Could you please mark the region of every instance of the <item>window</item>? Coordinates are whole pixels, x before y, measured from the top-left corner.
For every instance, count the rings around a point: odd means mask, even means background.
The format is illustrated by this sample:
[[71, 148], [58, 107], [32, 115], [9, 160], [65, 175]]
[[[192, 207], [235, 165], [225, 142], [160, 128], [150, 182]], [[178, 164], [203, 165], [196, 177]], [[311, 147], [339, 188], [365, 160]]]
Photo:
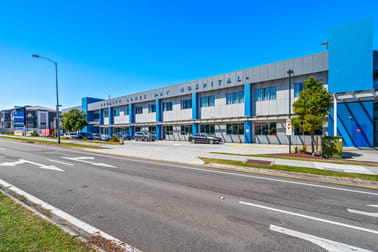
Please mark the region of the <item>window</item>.
[[270, 100], [276, 100], [276, 87], [266, 87], [268, 88], [263, 88], [255, 89], [255, 101]]
[[190, 125], [182, 125], [181, 128], [181, 135], [191, 135], [192, 133], [192, 126]]
[[277, 123], [275, 122], [256, 122], [255, 125], [255, 135], [276, 135], [277, 133]]
[[215, 135], [215, 125], [200, 125], [200, 132], [202, 133], [206, 133], [210, 135]]
[[215, 97], [213, 96], [204, 96], [200, 98], [200, 107], [207, 107], [214, 106], [215, 104]]
[[240, 124], [227, 124], [227, 135], [244, 135], [244, 124], [242, 123]]
[[157, 133], [156, 132], [156, 127], [154, 126], [149, 126], [148, 128], [148, 132], [152, 133], [153, 134]]
[[192, 100], [190, 99], [183, 99], [185, 100], [181, 100], [181, 110], [187, 109], [191, 109], [192, 107]]
[[166, 135], [173, 135], [173, 126], [165, 126]]
[[300, 93], [300, 92], [304, 90], [304, 83], [294, 83], [294, 97], [299, 97]]
[[261, 89], [255, 89], [255, 100], [257, 101], [261, 101], [262, 100], [262, 96]]
[[120, 116], [120, 109], [114, 109], [113, 111], [113, 115], [116, 116]]
[[269, 100], [276, 100], [276, 87], [270, 87], [269, 90]]
[[226, 95], [226, 104], [232, 104], [243, 103], [244, 101], [244, 92], [242, 91], [238, 92], [228, 93]]
[[135, 132], [140, 132], [141, 131], [141, 127], [135, 127]]
[[129, 115], [129, 107], [128, 106], [124, 108], [124, 114], [125, 116]]
[[156, 105], [154, 104], [149, 104], [148, 107], [148, 112], [151, 113], [156, 112]]
[[99, 112], [95, 111], [97, 112], [94, 112], [93, 117], [94, 120], [99, 120]]
[[109, 117], [109, 115], [108, 110], [104, 110], [103, 115], [104, 113], [104, 117]]
[[172, 102], [164, 102], [163, 105], [163, 111], [172, 111]]
[[135, 113], [138, 114], [142, 114], [143, 112], [143, 106], [136, 106], [135, 109]]

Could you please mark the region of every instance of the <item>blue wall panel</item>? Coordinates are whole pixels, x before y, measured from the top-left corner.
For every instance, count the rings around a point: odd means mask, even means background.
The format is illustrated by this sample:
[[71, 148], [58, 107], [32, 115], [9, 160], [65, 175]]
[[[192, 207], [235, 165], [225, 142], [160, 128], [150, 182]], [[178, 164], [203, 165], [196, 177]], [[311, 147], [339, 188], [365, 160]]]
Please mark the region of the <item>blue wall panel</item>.
[[193, 123], [192, 126], [192, 133], [193, 135], [199, 133], [199, 124], [197, 123]]
[[244, 127], [245, 133], [244, 131], [245, 137], [245, 143], [252, 143], [252, 121], [245, 121], [244, 123]]
[[[134, 104], [129, 104], [129, 123], [135, 123], [135, 113]], [[134, 137], [135, 129], [134, 127], [136, 126], [129, 126], [129, 134], [131, 139], [135, 138]]]
[[[88, 104], [99, 101], [103, 100], [103, 99], [88, 97], [83, 97], [81, 101], [82, 112], [83, 110], [87, 115], [87, 122], [93, 121], [94, 119], [93, 111], [88, 111]], [[83, 132], [94, 132], [94, 128], [93, 125], [89, 125], [85, 127], [80, 131]]]
[[[161, 101], [160, 99], [156, 99], [156, 122], [161, 122], [162, 120], [162, 114]], [[161, 125], [156, 125], [156, 139], [158, 140], [162, 140], [162, 129]]]
[[[338, 120], [337, 131], [338, 136], [343, 136], [344, 146], [355, 147], [373, 147], [373, 116], [373, 101], [367, 101], [365, 102], [361, 102], [339, 103], [337, 107], [337, 118]], [[332, 107], [328, 122], [328, 134], [332, 137], [334, 132], [333, 125], [334, 121], [333, 118], [333, 109]]]
[[199, 118], [198, 97], [198, 93], [192, 93], [192, 119], [201, 119]]
[[328, 87], [330, 92], [340, 92], [373, 89], [373, 80], [372, 76], [373, 72], [373, 19], [366, 20], [329, 30], [328, 36], [329, 74]]
[[[252, 115], [251, 92], [251, 84], [245, 84], [244, 87], [244, 96], [245, 112], [245, 116], [249, 117]], [[245, 121], [244, 124], [244, 129], [245, 143], [251, 143], [252, 141], [252, 122], [250, 121]]]
[[[103, 125], [104, 125], [104, 116], [103, 109], [99, 109], [99, 122], [100, 126]], [[102, 129], [103, 128], [99, 127], [99, 133], [102, 134]]]
[[[108, 108], [109, 124], [114, 124], [114, 119], [113, 108], [111, 107]], [[109, 127], [108, 135], [111, 136], [113, 135], [113, 127]]]

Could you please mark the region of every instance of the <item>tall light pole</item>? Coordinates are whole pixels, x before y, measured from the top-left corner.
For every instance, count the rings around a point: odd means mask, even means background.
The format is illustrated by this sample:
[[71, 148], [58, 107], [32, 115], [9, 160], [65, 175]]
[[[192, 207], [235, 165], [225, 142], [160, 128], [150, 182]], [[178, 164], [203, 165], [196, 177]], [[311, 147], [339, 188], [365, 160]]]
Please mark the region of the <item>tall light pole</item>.
[[[289, 77], [289, 121], [291, 118], [291, 86], [292, 76], [294, 73], [295, 72], [291, 69], [290, 68], [287, 72], [287, 73]], [[289, 154], [291, 154], [291, 135], [289, 135]], [[292, 131], [292, 128], [291, 129]]]
[[32, 55], [33, 58], [38, 58], [47, 60], [53, 63], [54, 63], [56, 72], [56, 98], [57, 102], [56, 107], [56, 125], [58, 141], [58, 144], [60, 144], [60, 123], [59, 116], [60, 118], [59, 111], [59, 104], [58, 87], [58, 75], [57, 62], [50, 59], [46, 57], [42, 57], [38, 55]]

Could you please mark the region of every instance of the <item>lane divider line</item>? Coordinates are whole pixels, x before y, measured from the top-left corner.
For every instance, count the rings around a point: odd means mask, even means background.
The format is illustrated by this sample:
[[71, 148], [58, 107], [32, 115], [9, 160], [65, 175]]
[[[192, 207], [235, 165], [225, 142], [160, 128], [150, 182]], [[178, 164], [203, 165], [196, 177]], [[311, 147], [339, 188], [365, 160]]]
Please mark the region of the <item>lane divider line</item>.
[[297, 213], [284, 210], [265, 206], [247, 202], [241, 201], [239, 201], [239, 203], [245, 205], [259, 208], [273, 211], [299, 217], [321, 222], [335, 225], [343, 227], [357, 230], [375, 234], [378, 234], [378, 230], [369, 229], [352, 225], [347, 224], [339, 222], [329, 220], [311, 216]]
[[29, 201], [35, 204], [39, 205], [43, 208], [48, 210], [55, 215], [60, 218], [70, 223], [80, 229], [90, 234], [95, 236], [99, 235], [115, 244], [117, 246], [123, 249], [128, 252], [137, 252], [142, 251], [132, 246], [127, 244], [116, 238], [98, 229], [63, 211], [47, 203], [42, 200], [37, 198], [30, 194], [7, 182], [1, 179], [0, 180], [0, 185], [8, 190], [14, 191], [16, 193], [24, 197]]
[[72, 164], [61, 161], [50, 159], [48, 159], [48, 161], [57, 163], [66, 165], [70, 166], [74, 166], [74, 164]]
[[305, 240], [306, 240], [319, 246], [330, 252], [372, 252], [374, 251], [364, 249], [350, 245], [334, 241], [319, 237], [311, 235], [297, 231], [277, 226], [271, 224], [269, 228], [270, 230], [285, 234], [291, 236]]

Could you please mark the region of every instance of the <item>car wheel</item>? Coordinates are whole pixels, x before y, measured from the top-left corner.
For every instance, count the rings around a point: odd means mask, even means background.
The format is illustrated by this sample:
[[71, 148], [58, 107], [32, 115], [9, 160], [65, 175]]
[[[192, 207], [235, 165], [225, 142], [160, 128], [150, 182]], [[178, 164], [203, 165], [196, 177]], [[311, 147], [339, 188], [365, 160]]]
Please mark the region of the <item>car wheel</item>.
[[210, 140], [210, 144], [214, 144], [214, 140]]

